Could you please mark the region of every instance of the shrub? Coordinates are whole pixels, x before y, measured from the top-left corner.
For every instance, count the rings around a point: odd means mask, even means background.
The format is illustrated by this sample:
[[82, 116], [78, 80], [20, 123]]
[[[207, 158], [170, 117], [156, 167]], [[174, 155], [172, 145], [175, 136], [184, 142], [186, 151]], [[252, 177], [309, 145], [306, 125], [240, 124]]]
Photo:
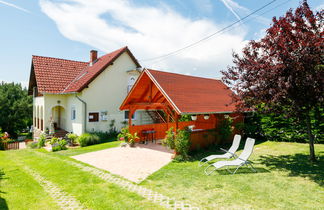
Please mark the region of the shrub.
[[49, 140], [49, 142], [52, 146], [53, 145], [58, 142], [59, 139], [57, 137], [53, 137], [53, 138]]
[[32, 141], [34, 142], [29, 142], [27, 143], [27, 147], [31, 149], [35, 149], [38, 148], [38, 142], [36, 141]]
[[115, 120], [114, 119], [112, 120], [111, 121], [109, 125], [109, 132], [108, 132], [110, 139], [112, 137], [116, 137], [118, 133], [118, 132], [115, 126]]
[[86, 146], [100, 143], [100, 139], [98, 135], [95, 134], [85, 133], [83, 134], [77, 138], [77, 140], [79, 143], [81, 147], [82, 147]]
[[166, 131], [166, 135], [162, 142], [163, 145], [166, 146], [171, 149], [175, 149], [175, 140], [174, 142], [175, 136], [174, 129], [172, 126], [170, 129]]
[[67, 146], [67, 141], [63, 139], [61, 139], [58, 141], [58, 145], [59, 145], [61, 150], [66, 150], [67, 149], [66, 144]]
[[59, 138], [53, 137], [50, 141], [51, 146], [52, 144], [52, 150], [53, 152], [62, 150], [66, 150], [67, 149], [66, 144], [67, 146], [67, 141], [63, 139], [59, 139]]
[[74, 145], [75, 144], [78, 137], [77, 135], [72, 133], [68, 133], [67, 136], [66, 135], [69, 145]]
[[233, 119], [232, 118], [228, 116], [224, 116], [224, 118], [221, 117], [219, 120], [220, 120], [219, 125], [218, 123], [217, 129], [221, 142], [227, 141], [230, 137], [232, 133], [233, 129], [232, 125], [233, 121]]
[[175, 137], [174, 142], [175, 150], [178, 156], [182, 156], [178, 158], [186, 161], [189, 157], [189, 155], [188, 155], [190, 147], [190, 131], [187, 129], [183, 130], [178, 130], [178, 132]]
[[38, 146], [36, 147], [41, 148], [45, 146], [46, 136], [43, 134], [41, 134], [38, 140]]

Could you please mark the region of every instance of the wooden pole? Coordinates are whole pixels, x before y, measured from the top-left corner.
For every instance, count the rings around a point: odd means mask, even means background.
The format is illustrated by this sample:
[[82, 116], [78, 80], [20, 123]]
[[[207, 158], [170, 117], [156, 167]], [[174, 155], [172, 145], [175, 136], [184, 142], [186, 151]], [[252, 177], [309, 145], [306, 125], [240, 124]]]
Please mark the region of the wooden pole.
[[178, 129], [178, 123], [179, 115], [176, 114], [175, 116], [176, 126], [176, 133]]

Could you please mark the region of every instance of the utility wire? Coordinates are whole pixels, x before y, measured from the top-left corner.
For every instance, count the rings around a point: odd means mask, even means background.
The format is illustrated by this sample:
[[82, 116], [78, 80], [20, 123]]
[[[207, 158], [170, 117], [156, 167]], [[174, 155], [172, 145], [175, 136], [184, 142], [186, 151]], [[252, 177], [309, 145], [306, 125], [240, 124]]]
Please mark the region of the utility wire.
[[164, 55], [152, 58], [140, 60], [142, 62], [155, 60], [160, 59], [159, 61], [178, 53], [184, 50], [192, 47], [204, 41], [209, 39], [214, 36], [226, 30], [239, 23], [242, 23], [242, 21], [253, 15], [261, 10], [277, 1], [278, 0], [272, 0], [272, 1], [259, 8], [256, 10], [255, 10], [249, 14], [227, 26], [214, 33], [207, 36], [193, 43], [179, 49], [171, 52]]

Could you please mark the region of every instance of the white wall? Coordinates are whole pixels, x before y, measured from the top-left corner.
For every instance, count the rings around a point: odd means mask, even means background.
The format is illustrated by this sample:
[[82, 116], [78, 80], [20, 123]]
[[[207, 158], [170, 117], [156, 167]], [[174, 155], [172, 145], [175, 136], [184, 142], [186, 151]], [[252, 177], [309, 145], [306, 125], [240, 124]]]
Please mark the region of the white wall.
[[[75, 94], [47, 94], [42, 97], [35, 98], [34, 104], [42, 104], [44, 107], [44, 129], [49, 128], [53, 108], [60, 105], [64, 111], [62, 111], [61, 122], [61, 128], [79, 135], [84, 132], [84, 122], [86, 116], [86, 127], [87, 132], [96, 131], [108, 131], [111, 120], [115, 120], [115, 126], [119, 131], [123, 125], [124, 117], [124, 111], [119, 111], [119, 107], [127, 95], [127, 88], [131, 83], [130, 78], [133, 77], [137, 78], [139, 76], [139, 72], [133, 71], [128, 73], [127, 71], [136, 69], [136, 65], [127, 53], [123, 53], [120, 57], [116, 59], [114, 63], [106, 68], [98, 77], [89, 84], [88, 88], [85, 89], [77, 95], [87, 104], [87, 117], [85, 114], [85, 108], [83, 103], [77, 99]], [[89, 122], [88, 117], [88, 112], [100, 112], [102, 111], [108, 111], [108, 116], [107, 121], [100, 120], [97, 122]], [[134, 124], [138, 124], [142, 118], [140, 114], [136, 114], [136, 119], [132, 121]], [[71, 112], [73, 106], [76, 110], [76, 119], [72, 120], [71, 117], [72, 113]]]
[[[89, 87], [83, 90], [79, 97], [87, 103], [87, 112], [93, 112], [108, 111], [108, 121], [89, 122], [87, 118], [87, 131], [108, 131], [111, 120], [115, 119], [115, 125], [118, 130], [123, 126], [121, 122], [124, 121], [124, 111], [119, 111], [119, 107], [127, 95], [127, 87], [129, 84], [129, 80], [131, 76], [135, 76], [136, 80], [139, 75], [139, 72], [133, 73], [126, 72], [128, 71], [136, 69], [136, 65], [127, 53], [123, 53], [114, 63], [106, 68], [95, 80], [90, 83]], [[135, 117], [139, 117], [138, 115]]]

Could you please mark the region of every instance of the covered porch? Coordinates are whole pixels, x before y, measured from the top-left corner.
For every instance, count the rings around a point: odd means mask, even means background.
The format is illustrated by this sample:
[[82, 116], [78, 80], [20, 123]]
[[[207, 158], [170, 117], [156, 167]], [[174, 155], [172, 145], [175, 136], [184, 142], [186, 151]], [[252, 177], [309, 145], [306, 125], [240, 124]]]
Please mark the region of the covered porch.
[[[230, 94], [231, 92], [221, 81], [164, 72], [146, 69], [142, 73], [132, 89], [119, 109], [124, 110], [129, 110], [128, 124], [130, 133], [137, 133], [140, 138], [137, 142], [162, 140], [164, 138], [168, 129], [172, 128], [176, 131], [188, 127], [192, 130], [190, 138], [191, 144], [191, 149], [207, 147], [211, 144], [224, 143], [219, 140], [216, 130], [220, 121], [227, 115], [233, 118], [235, 123], [243, 120], [242, 115], [233, 112], [236, 107], [224, 104], [231, 102]], [[143, 125], [134, 125], [132, 122], [132, 115], [138, 110], [145, 110], [150, 111], [151, 115], [156, 115], [152, 117], [152, 123]], [[156, 121], [153, 119], [160, 119]]]

